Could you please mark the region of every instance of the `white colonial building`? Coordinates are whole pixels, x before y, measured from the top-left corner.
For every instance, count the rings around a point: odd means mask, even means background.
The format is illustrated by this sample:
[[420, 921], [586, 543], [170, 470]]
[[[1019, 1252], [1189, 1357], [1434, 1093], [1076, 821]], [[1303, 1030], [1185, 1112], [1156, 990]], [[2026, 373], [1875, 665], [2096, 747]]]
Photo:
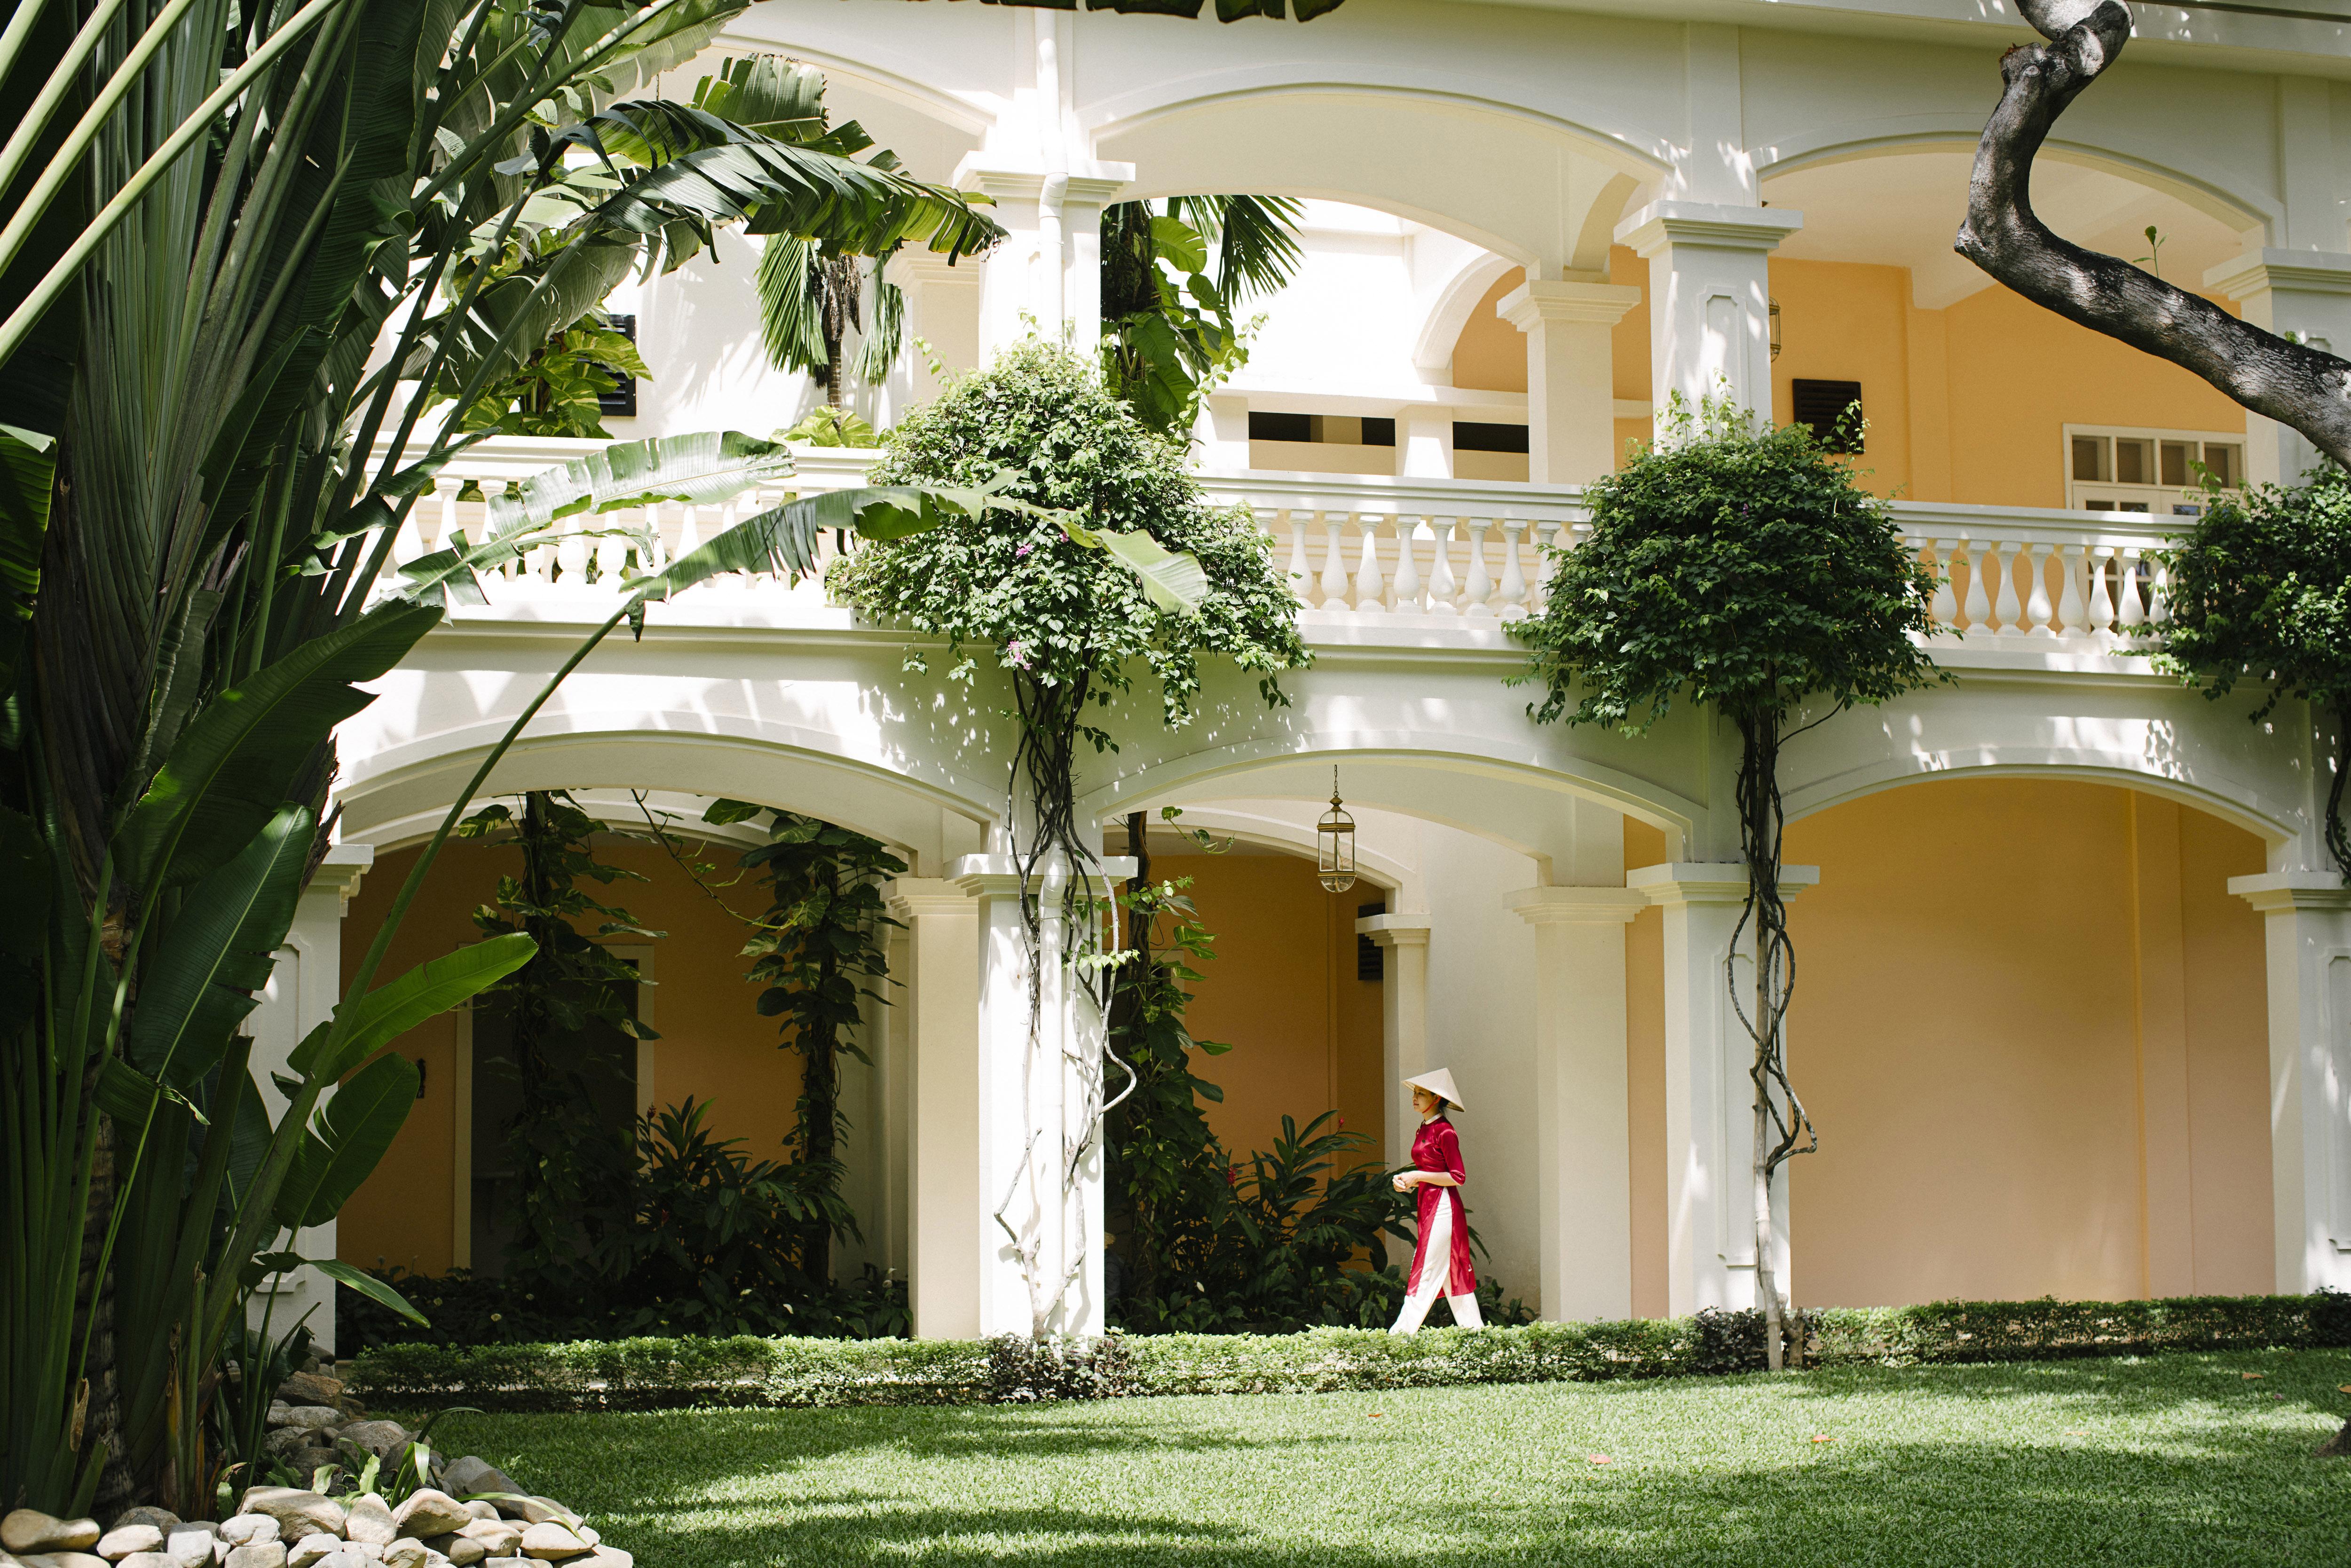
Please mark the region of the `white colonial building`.
[[[1195, 1013], [1199, 1034], [1233, 1040], [1217, 1126], [1238, 1150], [1266, 1145], [1278, 1115], [1338, 1109], [1400, 1161], [1410, 1133], [1400, 1078], [1441, 1064], [1463, 1085], [1470, 1206], [1496, 1276], [1548, 1318], [1628, 1317], [1749, 1301], [1744, 1048], [1721, 978], [1740, 893], [1728, 732], [1684, 710], [1643, 740], [1532, 722], [1506, 623], [1541, 604], [1545, 549], [1573, 546], [1582, 483], [1610, 469], [1665, 398], [1720, 386], [1784, 422], [1863, 401], [1868, 470], [1923, 558], [1948, 572], [1934, 652], [1958, 683], [1831, 720], [1788, 747], [1789, 884], [1801, 966], [1790, 1048], [1824, 1147], [1791, 1168], [1786, 1273], [1798, 1301], [1855, 1305], [1945, 1296], [2128, 1296], [2351, 1287], [2351, 899], [2319, 841], [2333, 744], [2294, 703], [2260, 725], [2155, 673], [2132, 650], [2165, 614], [2163, 575], [2146, 558], [2179, 522], [2189, 461], [2257, 479], [2299, 473], [2308, 450], [2185, 374], [2039, 312], [1950, 253], [1974, 144], [2020, 24], [1980, 0], [1353, 1], [1314, 24], [1196, 21], [904, 0], [768, 0], [667, 89], [683, 97], [719, 53], [787, 52], [826, 69], [835, 118], [856, 118], [921, 174], [988, 193], [1011, 237], [981, 262], [901, 258], [913, 335], [953, 368], [1034, 329], [1085, 344], [1098, 333], [1098, 216], [1117, 199], [1238, 191], [1308, 197], [1307, 263], [1200, 426], [1197, 465], [1213, 497], [1249, 507], [1289, 565], [1314, 660], [1277, 711], [1225, 671], [1189, 727], [1166, 731], [1148, 700], [1122, 711], [1118, 755], [1087, 761], [1081, 806], [1123, 848], [1126, 813], [1171, 806], [1238, 846], [1221, 858], [1155, 836], [1155, 873], [1189, 875], [1221, 946]], [[820, 586], [744, 580], [689, 591], [572, 677], [497, 772], [494, 789], [570, 788], [616, 825], [731, 796], [821, 815], [895, 846], [898, 1004], [877, 1015], [856, 1109], [862, 1253], [910, 1279], [919, 1333], [1027, 1332], [1029, 1302], [994, 1213], [1030, 1131], [1066, 1112], [1011, 1083], [1026, 1012], [1004, 840], [1008, 751], [990, 698], [904, 669], [905, 636], [826, 603]], [[2034, 190], [2051, 224], [2273, 326], [2351, 349], [2351, 4], [2298, 0], [2294, 8], [2138, 5], [2130, 54], [2063, 120]], [[275, 1007], [282, 1042], [329, 1002], [339, 940], [365, 940], [406, 858], [535, 687], [614, 602], [619, 562], [577, 540], [455, 614], [342, 732], [337, 886], [313, 895]], [[725, 1132], [771, 1146], [793, 1092], [725, 927], [654, 854], [623, 845], [656, 883], [629, 902], [670, 936], [643, 948], [639, 1103], [715, 1096]], [[751, 286], [758, 242], [740, 237], [623, 299], [653, 375], [617, 434], [789, 426], [816, 393], [765, 364]], [[427, 1088], [393, 1156], [340, 1221], [341, 1256], [434, 1273], [476, 1258], [475, 1069], [462, 1017], [411, 1036]], [[413, 960], [461, 941], [496, 864], [470, 846], [451, 852], [400, 944]], [[525, 475], [569, 454], [565, 444], [500, 441], [467, 456], [422, 510], [413, 551], [477, 514], [459, 485]], [[1013, 1218], [1084, 1267], [1061, 1325], [1101, 1322], [1098, 1192]], [[1326, 895], [1307, 859], [1333, 770], [1361, 828], [1363, 881]], [[924, 351], [859, 405], [879, 425], [935, 390]], [[809, 450], [800, 488], [856, 484], [860, 454]], [[673, 551], [726, 519], [669, 507], [652, 519]]]

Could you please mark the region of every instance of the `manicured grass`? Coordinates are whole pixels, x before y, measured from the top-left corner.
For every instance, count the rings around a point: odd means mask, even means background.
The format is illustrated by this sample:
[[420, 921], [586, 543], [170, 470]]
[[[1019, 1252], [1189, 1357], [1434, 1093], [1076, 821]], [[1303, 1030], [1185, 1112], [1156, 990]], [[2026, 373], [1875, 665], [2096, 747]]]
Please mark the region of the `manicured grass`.
[[1144, 1399], [1028, 1407], [746, 1410], [449, 1417], [435, 1437], [508, 1467], [520, 1482], [571, 1503], [648, 1568], [746, 1568], [789, 1563], [999, 1563], [1408, 1567], [1494, 1563], [1821, 1565], [2343, 1563], [2351, 1548], [2351, 1460], [2314, 1458], [2310, 1451], [2351, 1412], [2351, 1351], [2303, 1351], [1961, 1367], [1850, 1368], [1792, 1376], [1433, 1389], [1382, 1394]]

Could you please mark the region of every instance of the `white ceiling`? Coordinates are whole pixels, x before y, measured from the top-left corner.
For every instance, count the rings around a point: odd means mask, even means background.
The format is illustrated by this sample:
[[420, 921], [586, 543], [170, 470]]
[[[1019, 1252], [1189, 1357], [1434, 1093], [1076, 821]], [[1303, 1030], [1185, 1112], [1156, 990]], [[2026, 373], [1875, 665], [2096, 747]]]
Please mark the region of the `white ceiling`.
[[[1762, 195], [1771, 206], [1798, 209], [1804, 214], [1804, 228], [1782, 244], [1776, 255], [1794, 259], [1855, 262], [1909, 267], [1916, 307], [1943, 308], [1991, 284], [1990, 277], [1950, 248], [1965, 210], [1973, 152], [1938, 149], [1805, 168], [1763, 182]], [[2200, 288], [2204, 270], [2237, 255], [2243, 245], [2237, 231], [2177, 199], [2111, 173], [2043, 158], [2033, 170], [2033, 209], [2058, 234], [2085, 246], [2135, 260], [2149, 254], [2144, 230], [2152, 223], [2161, 235], [2160, 275], [2189, 288]]]

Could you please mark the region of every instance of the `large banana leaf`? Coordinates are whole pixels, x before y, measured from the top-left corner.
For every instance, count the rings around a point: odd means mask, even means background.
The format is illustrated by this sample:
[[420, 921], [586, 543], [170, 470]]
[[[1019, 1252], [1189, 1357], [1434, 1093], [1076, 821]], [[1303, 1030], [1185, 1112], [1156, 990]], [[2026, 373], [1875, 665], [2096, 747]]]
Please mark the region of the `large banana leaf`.
[[416, 1063], [398, 1053], [385, 1053], [360, 1069], [339, 1088], [319, 1114], [277, 1199], [277, 1223], [290, 1230], [322, 1224], [332, 1218], [378, 1165], [400, 1130], [416, 1097], [419, 1071]]
[[193, 887], [182, 917], [172, 924], [146, 973], [125, 1042], [125, 1056], [133, 1067], [171, 1085], [186, 1088], [213, 1070], [236, 1025], [258, 1004], [255, 995], [267, 981], [296, 913], [308, 867], [315, 819], [306, 806], [284, 806], [241, 852]]
[[441, 617], [439, 609], [392, 602], [378, 608], [350, 626], [310, 641], [239, 685], [222, 693], [193, 716], [154, 779], [114, 836], [117, 872], [135, 885], [183, 883], [204, 876], [244, 849], [286, 801], [298, 774], [340, 722], [375, 700], [351, 684], [375, 679], [390, 670]]
[[537, 949], [529, 936], [516, 932], [469, 945], [455, 954], [420, 965], [389, 984], [341, 1004], [332, 1020], [315, 1029], [289, 1056], [288, 1069], [305, 1078], [332, 1083], [360, 1061], [413, 1028], [466, 1001], [528, 961]]

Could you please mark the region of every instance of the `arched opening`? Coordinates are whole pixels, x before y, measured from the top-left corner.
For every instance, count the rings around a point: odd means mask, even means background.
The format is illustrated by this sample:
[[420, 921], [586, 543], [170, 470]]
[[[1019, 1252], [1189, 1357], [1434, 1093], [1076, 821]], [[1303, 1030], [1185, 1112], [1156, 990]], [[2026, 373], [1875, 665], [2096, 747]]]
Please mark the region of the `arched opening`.
[[[1795, 1301], [1856, 1307], [1944, 1299], [2116, 1298], [2265, 1291], [2273, 1283], [2264, 961], [2261, 916], [2227, 891], [2228, 877], [2262, 870], [2263, 843], [2245, 829], [2172, 799], [2113, 781], [1981, 777], [1927, 780], [1849, 800], [1790, 825], [1786, 860], [1821, 867], [1821, 881], [1789, 906], [1799, 966], [1788, 1037], [1794, 1079], [1822, 1129], [1822, 1150], [1788, 1166]], [[1632, 1019], [1635, 1310], [1663, 1312], [1665, 1208], [1661, 1026], [1635, 1009]], [[1657, 915], [1635, 923], [1631, 986], [1661, 963]]]

